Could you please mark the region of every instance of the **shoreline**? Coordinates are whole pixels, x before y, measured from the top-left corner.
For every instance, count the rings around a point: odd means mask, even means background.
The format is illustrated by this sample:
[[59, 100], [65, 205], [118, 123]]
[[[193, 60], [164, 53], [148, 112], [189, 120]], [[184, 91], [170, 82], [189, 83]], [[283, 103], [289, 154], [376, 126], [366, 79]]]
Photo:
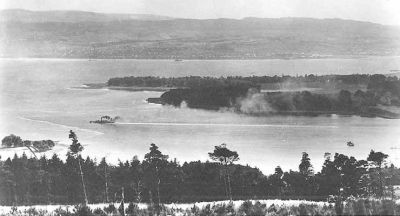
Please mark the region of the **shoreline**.
[[[343, 116], [356, 116], [370, 118], [396, 119], [400, 119], [400, 114], [392, 112], [375, 107], [370, 107], [367, 112], [345, 111], [274, 111], [254, 113], [247, 113], [239, 111], [234, 111], [235, 113], [258, 117], [259, 116], [265, 116], [263, 117], [272, 116], [307, 116], [312, 117], [325, 116], [323, 115], [330, 116], [334, 115]], [[146, 101], [151, 104], [156, 104], [165, 105], [168, 103], [163, 102], [161, 98], [148, 98]], [[217, 107], [197, 106], [195, 107], [189, 107], [192, 109], [200, 109], [217, 111], [225, 108]], [[228, 106], [224, 109], [230, 109]]]
[[69, 58], [53, 57], [0, 57], [0, 60], [44, 60], [55, 61], [59, 60], [80, 61], [87, 61], [110, 60], [136, 60], [159, 61], [170, 61], [180, 63], [187, 61], [229, 61], [236, 60], [240, 61], [271, 60], [313, 60], [336, 59], [357, 59], [380, 58], [399, 58], [400, 55], [330, 55], [332, 56], [310, 57], [304, 57], [282, 58], [277, 57], [275, 58], [178, 58], [183, 60], [177, 62], [172, 58], [92, 58], [84, 57], [80, 58], [74, 57]]
[[140, 91], [146, 91], [165, 92], [175, 88], [173, 87], [140, 87], [134, 86], [130, 87], [118, 86], [109, 86], [105, 83], [86, 83], [82, 85], [84, 86], [78, 87], [73, 87], [71, 88], [78, 89], [88, 90], [93, 89], [106, 89], [111, 90], [130, 91], [135, 91], [133, 92]]

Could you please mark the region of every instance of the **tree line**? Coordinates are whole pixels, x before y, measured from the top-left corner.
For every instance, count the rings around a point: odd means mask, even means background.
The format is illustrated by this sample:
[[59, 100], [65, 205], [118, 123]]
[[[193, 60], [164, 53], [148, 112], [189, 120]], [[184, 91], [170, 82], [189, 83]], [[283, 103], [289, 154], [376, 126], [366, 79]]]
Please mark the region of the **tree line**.
[[66, 160], [62, 160], [55, 153], [50, 159], [43, 156], [39, 158], [28, 158], [26, 154], [0, 160], [0, 205], [56, 204], [98, 203], [103, 202], [119, 202], [124, 194], [125, 202], [137, 202], [156, 203], [207, 201], [229, 199], [258, 199], [269, 198], [294, 199], [325, 200], [331, 196], [350, 197], [395, 197], [394, 186], [400, 184], [400, 169], [386, 163], [387, 155], [381, 152], [371, 151], [366, 160], [360, 160], [337, 153], [333, 156], [326, 154], [326, 159], [321, 172], [314, 172], [308, 154], [304, 152], [300, 161], [299, 170], [290, 170], [285, 172], [278, 166], [273, 174], [266, 176], [257, 168], [235, 164], [239, 159], [239, 154], [229, 149], [226, 144], [214, 147], [209, 154], [211, 161], [206, 162], [196, 161], [180, 164], [176, 159], [170, 160], [168, 155], [163, 154], [156, 144], [151, 144], [149, 151], [141, 162], [136, 156], [126, 161], [121, 161], [116, 165], [109, 164], [104, 157], [99, 161], [90, 157], [82, 158], [81, 154], [83, 147], [79, 142], [75, 133], [71, 131], [69, 136], [72, 142]]
[[337, 83], [341, 83], [357, 85], [367, 85], [371, 82], [375, 83], [379, 83], [383, 81], [398, 81], [397, 76], [392, 76], [388, 77], [384, 75], [376, 74], [372, 75], [366, 74], [338, 75], [323, 75], [305, 74], [307, 75], [293, 76], [286, 75], [276, 76], [278, 75], [270, 76], [250, 76], [246, 77], [240, 76], [214, 77], [205, 76], [169, 77], [144, 76], [142, 77], [131, 76], [125, 77], [118, 77], [110, 78], [107, 82], [107, 86], [120, 86], [129, 87], [133, 86], [140, 87], [170, 87], [179, 88], [186, 87], [191, 88], [209, 86], [219, 86], [237, 82], [248, 83], [254, 85], [258, 85], [268, 83], [283, 83], [287, 82], [296, 83], [296, 82], [301, 83], [313, 82], [326, 83], [330, 82]]
[[43, 140], [37, 141], [23, 140], [18, 136], [13, 134], [9, 134], [11, 135], [6, 136], [2, 139], [1, 146], [7, 148], [24, 147], [31, 147], [37, 151], [41, 151], [39, 152], [46, 151], [51, 149], [55, 146], [55, 142], [51, 140]]
[[[315, 115], [322, 114], [341, 114], [367, 116], [381, 116], [389, 118], [399, 118], [399, 115], [377, 107], [377, 105], [389, 105], [400, 106], [400, 97], [391, 94], [387, 92], [383, 93], [379, 93], [374, 91], [366, 91], [358, 90], [353, 93], [347, 90], [342, 90], [337, 93], [327, 94], [319, 94], [308, 91], [294, 92], [271, 92], [260, 94], [259, 91], [251, 91], [249, 86], [243, 85], [232, 85], [224, 87], [213, 87], [189, 89], [172, 89], [162, 94], [160, 100], [162, 104], [167, 104], [179, 107], [184, 101], [188, 107], [215, 110], [229, 108], [238, 112], [244, 112], [248, 114], [272, 114], [276, 113], [287, 114]], [[247, 111], [243, 111], [243, 100], [247, 103]]]
[[[400, 82], [397, 77], [390, 77], [377, 74], [373, 75], [331, 75], [319, 76], [309, 75], [294, 77], [289, 76], [257, 77], [201, 77], [197, 76], [174, 78], [146, 77], [135, 77], [113, 78], [109, 80], [108, 85], [137, 86], [161, 86], [176, 87], [163, 93], [160, 98], [151, 98], [147, 101], [180, 107], [184, 101], [188, 107], [215, 110], [228, 108], [238, 112], [243, 112], [242, 102], [246, 100], [247, 104], [255, 107], [247, 107], [244, 113], [255, 114], [281, 113], [286, 114], [307, 114], [314, 115], [328, 113], [368, 116], [380, 116], [388, 118], [400, 118], [398, 114], [380, 108], [376, 105], [400, 106]], [[287, 83], [291, 83], [295, 86], [308, 86], [318, 87], [339, 88], [344, 85], [351, 85], [352, 92], [346, 89], [331, 91], [327, 93], [319, 93], [307, 91], [297, 91], [283, 92], [279, 91], [279, 86], [269, 86], [269, 88], [278, 88], [274, 92], [260, 93], [260, 90], [267, 84]]]

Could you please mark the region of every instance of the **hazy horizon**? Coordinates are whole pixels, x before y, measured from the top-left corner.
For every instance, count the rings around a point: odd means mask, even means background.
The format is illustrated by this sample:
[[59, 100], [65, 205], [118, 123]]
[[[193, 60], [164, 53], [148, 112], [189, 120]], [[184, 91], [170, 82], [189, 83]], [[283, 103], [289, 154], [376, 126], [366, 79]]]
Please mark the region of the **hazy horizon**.
[[173, 18], [196, 19], [216, 19], [220, 18], [233, 19], [241, 19], [250, 17], [259, 18], [305, 18], [328, 19], [339, 19], [360, 21], [376, 23], [386, 25], [400, 25], [400, 1], [390, 0], [381, 1], [377, 0], [328, 0], [324, 1], [312, 0], [250, 0], [246, 1], [242, 0], [231, 1], [227, 0], [207, 0], [203, 1], [191, 0], [118, 0], [114, 1], [104, 0], [69, 0], [61, 0], [57, 1], [45, 0], [5, 0], [0, 3], [0, 10], [19, 9], [33, 11], [79, 11], [112, 14], [141, 14], [161, 16], [167, 16]]
[[360, 22], [364, 22], [382, 25], [392, 26], [396, 26], [400, 27], [400, 24], [385, 24], [369, 21], [351, 19], [339, 18], [325, 18], [309, 17], [305, 16], [301, 17], [290, 16], [276, 17], [262, 17], [250, 16], [238, 18], [229, 18], [225, 17], [211, 18], [197, 18], [177, 17], [158, 14], [140, 13], [121, 13], [115, 12], [111, 13], [105, 12], [98, 12], [82, 10], [33, 10], [18, 8], [9, 8], [7, 9], [0, 9], [0, 11], [9, 11], [16, 10], [32, 12], [80, 12], [87, 13], [106, 14], [111, 15], [115, 14], [126, 15], [145, 15], [158, 17], [162, 17], [174, 19], [202, 20], [223, 19], [238, 20], [242, 20], [251, 18], [260, 19], [309, 19], [324, 20], [335, 19], [340, 20]]

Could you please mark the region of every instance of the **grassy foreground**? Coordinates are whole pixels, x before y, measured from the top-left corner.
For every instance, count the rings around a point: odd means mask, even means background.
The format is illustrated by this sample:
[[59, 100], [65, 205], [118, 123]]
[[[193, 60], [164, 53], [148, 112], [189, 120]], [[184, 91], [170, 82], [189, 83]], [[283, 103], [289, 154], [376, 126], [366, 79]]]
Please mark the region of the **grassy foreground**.
[[[209, 215], [213, 216], [224, 215], [240, 216], [249, 215], [342, 215], [398, 215], [400, 212], [400, 204], [399, 200], [397, 202], [391, 200], [359, 199], [349, 198], [341, 204], [322, 202], [316, 202], [301, 200], [261, 200], [233, 201], [203, 202], [188, 204], [169, 204], [158, 207], [150, 204], [145, 204], [125, 203], [124, 208], [125, 215], [131, 216], [136, 215], [144, 216], [151, 215], [174, 215], [197, 216]], [[0, 216], [14, 215], [18, 216], [22, 215], [37, 216], [70, 216], [99, 215], [103, 216], [110, 215], [122, 215], [122, 209], [120, 203], [114, 203], [110, 204], [91, 204], [87, 206], [49, 205], [25, 206], [12, 207], [10, 206], [0, 206]]]

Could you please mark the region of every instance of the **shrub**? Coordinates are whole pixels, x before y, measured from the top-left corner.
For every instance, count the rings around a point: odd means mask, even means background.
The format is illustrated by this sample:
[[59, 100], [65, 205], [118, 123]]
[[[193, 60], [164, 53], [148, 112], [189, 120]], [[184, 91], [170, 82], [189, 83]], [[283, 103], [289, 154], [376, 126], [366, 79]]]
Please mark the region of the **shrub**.
[[114, 204], [109, 204], [109, 206], [104, 208], [104, 211], [109, 214], [114, 213], [118, 212], [117, 211], [116, 206], [115, 208]]
[[210, 204], [207, 204], [206, 206], [202, 208], [199, 215], [202, 216], [208, 216], [212, 214], [211, 208]]
[[277, 209], [275, 205], [273, 203], [272, 205], [268, 207], [267, 212], [269, 213], [273, 213], [277, 212]]
[[199, 215], [200, 214], [200, 210], [199, 207], [196, 206], [196, 205], [192, 205], [194, 206], [190, 209], [192, 214], [195, 215]]
[[306, 205], [302, 204], [300, 204], [299, 207], [299, 211], [300, 215], [308, 215], [308, 213]]
[[218, 204], [213, 206], [212, 209], [214, 213], [213, 215], [220, 216], [230, 215], [234, 215], [235, 211], [234, 212], [233, 204], [231, 203], [227, 204]]
[[267, 209], [265, 204], [261, 204], [258, 200], [253, 206], [253, 203], [250, 201], [247, 201], [243, 202], [239, 209], [239, 214], [244, 215], [250, 215], [259, 216], [266, 215], [267, 213]]
[[60, 216], [71, 216], [74, 214], [70, 212], [67, 210], [69, 209], [65, 210], [60, 207], [61, 208], [59, 208], [54, 211], [55, 215]]
[[367, 210], [365, 205], [365, 201], [366, 200], [361, 199], [357, 200], [354, 204], [354, 213], [357, 215], [367, 215]]
[[131, 202], [130, 202], [126, 210], [126, 214], [131, 215], [139, 215], [139, 209], [137, 205]]
[[48, 215], [48, 212], [45, 210], [36, 210], [36, 208], [32, 207], [29, 208], [25, 210], [23, 215], [34, 216], [44, 216]]
[[79, 216], [94, 216], [94, 215], [89, 207], [85, 205], [76, 205], [74, 211], [74, 215]]
[[94, 215], [99, 216], [107, 216], [107, 214], [100, 208], [96, 208], [93, 212]]
[[2, 139], [2, 146], [9, 147], [19, 147], [23, 146], [23, 142], [21, 138], [20, 137], [13, 134], [12, 134], [8, 136], [7, 136]]
[[394, 201], [390, 200], [381, 200], [359, 199], [348, 199], [343, 209], [343, 214], [346, 215], [396, 215], [398, 211], [397, 209], [400, 208], [400, 206], [395, 203]]

